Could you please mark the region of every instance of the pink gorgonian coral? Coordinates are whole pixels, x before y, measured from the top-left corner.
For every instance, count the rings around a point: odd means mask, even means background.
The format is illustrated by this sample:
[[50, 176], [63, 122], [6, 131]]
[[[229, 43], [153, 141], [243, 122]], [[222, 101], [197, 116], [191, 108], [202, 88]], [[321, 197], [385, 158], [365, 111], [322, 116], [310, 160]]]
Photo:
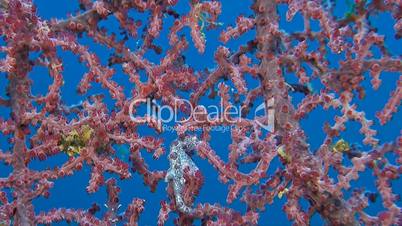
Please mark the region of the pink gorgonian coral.
[[[392, 117], [397, 115], [402, 96], [402, 57], [393, 55], [385, 44], [387, 37], [377, 31], [370, 22], [370, 16], [382, 13], [390, 15], [396, 39], [401, 38], [402, 26], [401, 1], [355, 0], [351, 11], [344, 17], [336, 17], [332, 1], [286, 0], [251, 0], [252, 15], [238, 15], [232, 26], [222, 24], [219, 19], [224, 1], [185, 0], [189, 9], [176, 11], [177, 0], [78, 0], [81, 12], [49, 20], [41, 18], [32, 0], [0, 0], [0, 32], [2, 39], [0, 50], [0, 79], [6, 83], [6, 92], [0, 100], [1, 111], [8, 113], [0, 122], [0, 131], [10, 145], [0, 151], [0, 161], [10, 167], [10, 173], [0, 178], [0, 225], [50, 225], [59, 221], [73, 222], [83, 225], [138, 225], [147, 201], [135, 196], [125, 208], [120, 205], [118, 180], [129, 181], [135, 175], [140, 175], [145, 185], [155, 192], [158, 184], [164, 183], [165, 198], [160, 202], [159, 216], [155, 216], [154, 223], [163, 226], [174, 216], [176, 225], [192, 225], [199, 221], [203, 225], [268, 225], [258, 217], [267, 212], [266, 207], [282, 198], [286, 200], [282, 209], [295, 225], [308, 225], [314, 214], [330, 225], [402, 225], [399, 198], [391, 183], [400, 177], [402, 159], [401, 136], [387, 140], [377, 139], [374, 123], [380, 127], [395, 123]], [[77, 173], [84, 167], [91, 169], [86, 189], [88, 193], [100, 192], [100, 187], [105, 187], [108, 196], [105, 205], [96, 204], [78, 209], [57, 207], [43, 212], [32, 202], [38, 198], [51, 196], [54, 182]], [[227, 184], [226, 205], [197, 201], [205, 179], [209, 176], [194, 158], [204, 159], [217, 170], [219, 183]], [[359, 106], [369, 90], [381, 92], [381, 72], [392, 72], [399, 77], [387, 102], [373, 119]], [[317, 131], [323, 129], [326, 137], [315, 151], [308, 142], [308, 135], [300, 123], [317, 109], [337, 112], [333, 122], [314, 125]], [[376, 195], [351, 185], [362, 173], [368, 171], [372, 174], [383, 209], [375, 214], [366, 211]], [[171, 144], [164, 139], [165, 128], [158, 112], [161, 105], [175, 109], [188, 118], [174, 122], [175, 141]], [[189, 48], [196, 48], [202, 58], [212, 41], [218, 43], [214, 56], [215, 67], [206, 69], [187, 63], [185, 55]], [[34, 95], [31, 88], [36, 81], [28, 76], [35, 67], [46, 67], [52, 80], [45, 94]], [[61, 94], [66, 79], [80, 76], [77, 93], [83, 97], [78, 105], [66, 105]], [[230, 144], [226, 150], [214, 150], [210, 128], [229, 125]], [[88, 70], [82, 75], [64, 73], [65, 62], [59, 52], [72, 52]], [[361, 124], [362, 142], [367, 148], [360, 148], [341, 136], [350, 122]], [[59, 155], [67, 156], [67, 160], [57, 167], [40, 170], [31, 167], [31, 161], [44, 161]], [[304, 30], [296, 32], [288, 32], [280, 28], [280, 20], [290, 21], [297, 15], [303, 18]], [[202, 107], [204, 98], [216, 99], [224, 110], [212, 116]], [[81, 39], [82, 35], [113, 52], [108, 56], [96, 54]], [[144, 151], [152, 153], [155, 160], [163, 158], [170, 167], [154, 171], [151, 162], [141, 156]], [[116, 145], [128, 145], [130, 154], [127, 161], [116, 155]], [[119, 26], [120, 36], [101, 24], [112, 17]], [[123, 72], [132, 87], [129, 92], [113, 78]], [[89, 94], [94, 85], [99, 85], [112, 101], [106, 101], [104, 95]], [[141, 105], [150, 104], [153, 115], [140, 116]], [[262, 115], [252, 115], [257, 100], [262, 100]], [[163, 29], [169, 30], [167, 43], [159, 44]], [[336, 67], [329, 62], [330, 54], [340, 55]], [[245, 209], [230, 208], [233, 201], [243, 202]], [[143, 127], [151, 128], [155, 135], [142, 135]], [[219, 36], [208, 37], [209, 31], [222, 30]], [[288, 7], [284, 16], [277, 13], [280, 6]], [[321, 84], [320, 90], [311, 90], [311, 82]], [[143, 13], [144, 18], [134, 18], [132, 11]], [[240, 168], [246, 165], [255, 167], [246, 173]], [[319, 24], [319, 30], [311, 29], [312, 20]], [[228, 45], [236, 39], [241, 43], [234, 48]], [[149, 59], [152, 54], [159, 55], [159, 62]], [[252, 38], [243, 43], [241, 38], [247, 34]], [[293, 100], [295, 95], [302, 99], [297, 105]], [[301, 201], [306, 200], [308, 207], [302, 208]], [[374, 46], [379, 51], [379, 57], [373, 53]], [[297, 76], [291, 83], [289, 73]], [[236, 106], [241, 106], [237, 113], [232, 113]], [[319, 45], [311, 49], [313, 41]], [[250, 85], [250, 78], [258, 85]], [[132, 183], [133, 191], [138, 184]]]

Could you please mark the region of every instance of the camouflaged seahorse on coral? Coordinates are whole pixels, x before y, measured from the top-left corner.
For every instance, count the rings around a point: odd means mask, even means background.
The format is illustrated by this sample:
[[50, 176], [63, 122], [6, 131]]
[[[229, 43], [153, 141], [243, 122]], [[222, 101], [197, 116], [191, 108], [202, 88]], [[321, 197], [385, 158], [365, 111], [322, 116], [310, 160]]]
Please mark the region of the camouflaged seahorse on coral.
[[189, 136], [181, 140], [179, 140], [173, 143], [171, 147], [169, 157], [170, 167], [167, 172], [165, 179], [166, 182], [172, 183], [176, 203], [178, 210], [184, 213], [190, 214], [195, 211], [184, 202], [183, 193], [184, 186], [186, 182], [184, 175], [184, 169], [188, 168], [190, 174], [195, 175], [198, 170], [198, 168], [193, 161], [190, 156], [190, 152], [194, 150], [200, 141], [194, 136]]

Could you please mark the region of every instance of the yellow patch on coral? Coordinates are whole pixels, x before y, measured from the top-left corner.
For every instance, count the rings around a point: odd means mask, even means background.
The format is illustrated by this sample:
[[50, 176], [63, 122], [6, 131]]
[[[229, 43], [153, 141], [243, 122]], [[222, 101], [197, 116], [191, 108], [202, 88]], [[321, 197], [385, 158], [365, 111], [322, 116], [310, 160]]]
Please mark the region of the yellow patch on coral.
[[89, 141], [92, 135], [93, 131], [94, 130], [87, 125], [82, 126], [78, 132], [76, 129], [73, 130], [66, 136], [63, 135], [62, 139], [60, 143], [59, 148], [69, 156], [79, 155], [81, 151]]
[[333, 145], [332, 150], [335, 152], [344, 152], [350, 150], [350, 146], [349, 143], [342, 139], [339, 140]]
[[282, 198], [284, 194], [286, 194], [289, 190], [290, 189], [286, 188], [285, 189], [279, 192], [278, 194], [278, 198], [281, 199]]
[[92, 128], [91, 129], [88, 125], [84, 125], [82, 129], [82, 133], [81, 131], [83, 141], [86, 142], [88, 142], [90, 139], [93, 131]]
[[292, 161], [291, 160], [291, 156], [288, 155], [285, 150], [285, 146], [284, 145], [280, 145], [282, 146], [278, 147], [277, 152], [279, 156], [280, 156], [288, 162]]

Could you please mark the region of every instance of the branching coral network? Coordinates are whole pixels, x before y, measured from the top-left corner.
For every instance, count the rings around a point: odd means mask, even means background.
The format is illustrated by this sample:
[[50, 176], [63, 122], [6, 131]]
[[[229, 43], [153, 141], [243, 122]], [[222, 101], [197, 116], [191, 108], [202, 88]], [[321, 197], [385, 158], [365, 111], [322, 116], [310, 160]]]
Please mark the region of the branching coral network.
[[[379, 34], [369, 21], [368, 16], [381, 12], [389, 13], [395, 22], [393, 28], [398, 39], [402, 33], [401, 3], [397, 1], [356, 0], [352, 11], [344, 19], [333, 16], [333, 3], [329, 1], [287, 0], [254, 0], [250, 7], [254, 13], [250, 16], [239, 15], [233, 27], [220, 24], [221, 1], [189, 0], [190, 10], [180, 14], [173, 9], [178, 0], [79, 0], [81, 12], [62, 19], [41, 19], [32, 0], [0, 0], [0, 32], [4, 42], [0, 49], [4, 56], [0, 61], [1, 80], [7, 80], [7, 96], [0, 99], [0, 107], [10, 109], [10, 117], [0, 120], [0, 130], [4, 136], [10, 136], [11, 149], [0, 151], [0, 160], [13, 169], [8, 177], [0, 178], [0, 224], [26, 225], [49, 224], [61, 221], [74, 222], [84, 225], [137, 225], [146, 201], [135, 197], [125, 211], [120, 209], [116, 179], [105, 179], [105, 172], [118, 175], [121, 180], [128, 180], [134, 174], [140, 174], [145, 184], [154, 192], [159, 181], [167, 181], [166, 197], [161, 203], [157, 225], [165, 225], [171, 212], [178, 214], [175, 223], [179, 225], [191, 225], [198, 220], [207, 225], [263, 225], [258, 216], [278, 197], [287, 197], [283, 210], [294, 225], [308, 225], [312, 216], [317, 213], [330, 225], [402, 225], [401, 208], [397, 204], [398, 196], [391, 186], [391, 182], [399, 178], [402, 159], [402, 136], [390, 141], [376, 140], [372, 122], [356, 104], [366, 96], [363, 82], [369, 73], [372, 89], [379, 89], [381, 85], [381, 73], [385, 71], [398, 73], [402, 71], [401, 56], [393, 56], [385, 46], [385, 36]], [[179, 103], [179, 110], [185, 113], [189, 110], [183, 101], [182, 92], [190, 93], [189, 103], [198, 106], [205, 95], [219, 100], [222, 106], [229, 107], [239, 102], [242, 107], [241, 115], [235, 118], [226, 111], [209, 121], [206, 112], [200, 112], [187, 120], [176, 124], [177, 140], [171, 145], [165, 143], [161, 136], [142, 136], [139, 129], [143, 124], [163, 134], [158, 117], [150, 117], [145, 120], [132, 120], [138, 106], [131, 104], [136, 101], [150, 99], [159, 101], [168, 107]], [[97, 192], [100, 186], [106, 186], [108, 198], [102, 218], [95, 214], [101, 208], [96, 204], [86, 209], [72, 209], [60, 208], [38, 213], [32, 203], [38, 197], [48, 197], [55, 181], [78, 171], [87, 164], [92, 172], [86, 189], [88, 193]], [[78, 94], [86, 94], [94, 83], [99, 83], [114, 101], [114, 106], [108, 106], [101, 95], [94, 95], [75, 106], [66, 106], [61, 99], [61, 90], [68, 75], [63, 72], [63, 60], [58, 54], [59, 49], [75, 54], [87, 69], [77, 88]], [[219, 181], [228, 185], [227, 204], [239, 198], [248, 208], [244, 212], [213, 203], [194, 203], [206, 176], [191, 158], [196, 155], [207, 160], [219, 172]], [[318, 150], [311, 150], [300, 121], [317, 107], [337, 110], [340, 114], [333, 125], [324, 125], [326, 137]], [[200, 72], [185, 62], [184, 51], [192, 44], [202, 55], [209, 41], [206, 30], [224, 27], [214, 57], [216, 68]], [[343, 191], [351, 189], [351, 182], [358, 179], [360, 173], [367, 170], [372, 172], [385, 211], [370, 215], [364, 211], [370, 204], [370, 196], [362, 189], [356, 189], [350, 197], [344, 197]], [[224, 161], [211, 146], [210, 132], [193, 133], [194, 128], [231, 126], [231, 143], [227, 151], [228, 160]], [[400, 77], [384, 108], [379, 110], [376, 119], [383, 126], [397, 113], [402, 97], [402, 77]], [[52, 80], [46, 95], [32, 95], [32, 83], [28, 75], [35, 66], [47, 67]], [[350, 120], [361, 124], [360, 132], [364, 135], [363, 144], [371, 146], [371, 150], [363, 151], [338, 137]], [[298, 12], [304, 17], [304, 32], [286, 32], [279, 29], [278, 4], [287, 4], [286, 20], [290, 21]], [[102, 60], [78, 39], [83, 33], [99, 44], [113, 50], [114, 54], [108, 57], [108, 65], [101, 64]], [[45, 161], [48, 157], [67, 154], [70, 158], [59, 167], [40, 171], [29, 168], [31, 160]], [[170, 168], [163, 171], [152, 171], [140, 153], [145, 150], [152, 153], [155, 159], [163, 157], [170, 162]], [[122, 40], [99, 26], [100, 22], [111, 17], [115, 18], [126, 37]], [[134, 87], [129, 95], [125, 94], [121, 85], [112, 79], [116, 72], [114, 67], [121, 67]], [[262, 98], [267, 107], [265, 116], [247, 117], [256, 98]], [[233, 50], [224, 45], [252, 30], [256, 31], [253, 39]], [[169, 29], [169, 46], [159, 46], [157, 41], [168, 17], [175, 21]], [[129, 163], [114, 156], [116, 143], [129, 145]], [[142, 22], [128, 14], [131, 10], [148, 13], [145, 30], [141, 36], [138, 30]], [[328, 52], [345, 55], [337, 68], [330, 67], [327, 57]], [[313, 93], [308, 85], [311, 80], [319, 80], [324, 88]], [[150, 51], [164, 56], [156, 63], [148, 60], [145, 54]], [[302, 93], [304, 99], [296, 107], [291, 101], [293, 92]], [[248, 173], [240, 172], [240, 165], [255, 162], [255, 168]], [[272, 174], [268, 173], [271, 161], [276, 158], [282, 163]], [[299, 80], [294, 84], [288, 83], [285, 76], [293, 71]], [[260, 85], [251, 89], [244, 76], [252, 76]], [[142, 41], [138, 48], [133, 48], [125, 42], [131, 39]], [[320, 31], [313, 31], [310, 27], [311, 20], [319, 21]], [[308, 50], [310, 40], [318, 41], [320, 47], [315, 50]], [[379, 47], [382, 57], [373, 57], [371, 46]], [[310, 206], [305, 211], [300, 205], [301, 198], [307, 200]], [[331, 178], [328, 173], [330, 168], [335, 169], [338, 178]], [[264, 133], [261, 124], [270, 124], [270, 132]], [[342, 164], [344, 158], [350, 158], [351, 166]], [[37, 59], [30, 60], [30, 53], [38, 53]], [[389, 160], [389, 153], [393, 153], [395, 162]], [[148, 80], [142, 81], [140, 74], [145, 74]], [[181, 35], [188, 28], [190, 35]], [[4, 189], [13, 191], [10, 196]], [[311, 73], [305, 69], [306, 65], [311, 69]]]

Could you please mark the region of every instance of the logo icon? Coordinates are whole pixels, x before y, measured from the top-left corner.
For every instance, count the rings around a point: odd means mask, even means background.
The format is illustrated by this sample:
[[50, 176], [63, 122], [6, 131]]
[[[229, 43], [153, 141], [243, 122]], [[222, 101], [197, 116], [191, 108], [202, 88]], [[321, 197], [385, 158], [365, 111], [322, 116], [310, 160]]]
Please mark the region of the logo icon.
[[[254, 117], [256, 121], [257, 124], [262, 128], [268, 131], [273, 132], [275, 128], [274, 129], [275, 123], [275, 112], [274, 105], [275, 103], [274, 98], [272, 98], [265, 102], [264, 102], [258, 106], [255, 110]], [[260, 112], [264, 112], [263, 116], [258, 116], [256, 115]]]

